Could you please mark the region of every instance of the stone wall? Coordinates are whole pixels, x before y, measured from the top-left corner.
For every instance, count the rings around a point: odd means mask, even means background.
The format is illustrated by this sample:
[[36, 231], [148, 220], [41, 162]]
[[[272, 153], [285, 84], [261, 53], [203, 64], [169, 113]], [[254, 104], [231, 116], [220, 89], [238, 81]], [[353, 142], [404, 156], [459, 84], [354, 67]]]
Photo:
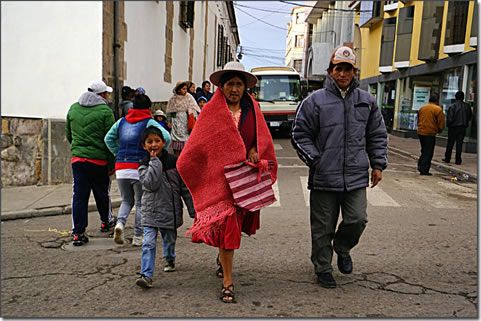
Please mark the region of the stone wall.
[[65, 120], [28, 119], [24, 118], [2, 117], [2, 123], [1, 146], [1, 167], [2, 173], [1, 182], [2, 186], [21, 186], [41, 184], [46, 184], [67, 183], [72, 182], [70, 160], [70, 147], [65, 137]]
[[43, 150], [43, 141], [42, 137], [43, 127], [43, 119], [30, 119], [2, 117], [1, 154], [2, 186], [10, 186], [31, 185], [39, 183], [41, 172], [41, 161]]

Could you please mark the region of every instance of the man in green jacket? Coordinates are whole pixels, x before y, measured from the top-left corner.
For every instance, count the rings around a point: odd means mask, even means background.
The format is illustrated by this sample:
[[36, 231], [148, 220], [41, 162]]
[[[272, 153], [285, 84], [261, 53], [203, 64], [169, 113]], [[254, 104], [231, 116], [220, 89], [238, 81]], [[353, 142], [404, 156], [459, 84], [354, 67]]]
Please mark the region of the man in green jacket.
[[107, 104], [108, 94], [114, 91], [102, 81], [97, 80], [91, 82], [86, 92], [80, 96], [79, 100], [70, 107], [66, 120], [66, 137], [71, 145], [73, 181], [72, 214], [73, 227], [72, 231], [73, 239], [73, 245], [80, 246], [88, 242], [85, 232], [88, 222], [88, 202], [92, 190], [101, 220], [101, 232], [108, 232], [115, 224], [115, 220], [112, 215], [109, 191], [110, 180], [109, 175], [109, 170], [113, 169], [114, 159], [104, 142], [104, 137], [115, 121], [112, 110]]

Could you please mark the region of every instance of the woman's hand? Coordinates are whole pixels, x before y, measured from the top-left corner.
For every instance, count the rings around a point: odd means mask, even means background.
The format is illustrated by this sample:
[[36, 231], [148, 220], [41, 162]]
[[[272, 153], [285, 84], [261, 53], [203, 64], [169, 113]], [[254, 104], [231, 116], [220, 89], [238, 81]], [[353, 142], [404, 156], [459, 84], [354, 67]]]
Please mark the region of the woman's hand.
[[248, 155], [248, 161], [252, 162], [253, 163], [257, 163], [259, 161], [258, 154], [256, 148], [257, 147], [253, 147], [249, 150]]

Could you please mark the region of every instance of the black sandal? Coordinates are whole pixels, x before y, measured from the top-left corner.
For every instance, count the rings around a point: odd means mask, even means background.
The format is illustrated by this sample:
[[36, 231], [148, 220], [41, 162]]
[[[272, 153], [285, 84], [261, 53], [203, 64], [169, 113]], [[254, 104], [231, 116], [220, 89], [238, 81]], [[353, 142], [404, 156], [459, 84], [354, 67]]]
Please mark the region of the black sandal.
[[219, 256], [217, 256], [216, 262], [218, 267], [216, 271], [216, 276], [219, 278], [223, 278], [223, 269], [221, 263], [219, 259]]
[[223, 285], [221, 292], [220, 300], [225, 303], [236, 303], [234, 292], [234, 285], [232, 284], [228, 285], [230, 286], [224, 287]]

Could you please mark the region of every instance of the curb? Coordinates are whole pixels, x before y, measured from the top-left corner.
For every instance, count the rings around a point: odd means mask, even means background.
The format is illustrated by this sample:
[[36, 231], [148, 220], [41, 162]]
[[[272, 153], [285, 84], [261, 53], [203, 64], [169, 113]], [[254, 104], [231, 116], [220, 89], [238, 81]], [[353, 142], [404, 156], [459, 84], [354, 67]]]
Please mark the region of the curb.
[[[432, 161], [432, 166], [441, 171], [458, 176], [463, 176], [463, 180], [466, 180], [475, 183], [477, 182], [477, 175], [471, 173], [465, 170], [444, 164], [436, 161]], [[389, 150], [402, 156], [408, 157], [418, 161], [419, 157], [406, 151], [399, 149], [395, 147], [388, 146]]]
[[[6, 221], [11, 220], [31, 218], [40, 217], [52, 216], [63, 215], [71, 214], [72, 209], [70, 204], [63, 206], [57, 206], [39, 209], [28, 209], [24, 210], [16, 211], [5, 212], [1, 213], [1, 221]], [[121, 199], [111, 199], [112, 208], [116, 208], [120, 207]], [[88, 211], [92, 212], [97, 210], [95, 203], [89, 203], [88, 207]]]

